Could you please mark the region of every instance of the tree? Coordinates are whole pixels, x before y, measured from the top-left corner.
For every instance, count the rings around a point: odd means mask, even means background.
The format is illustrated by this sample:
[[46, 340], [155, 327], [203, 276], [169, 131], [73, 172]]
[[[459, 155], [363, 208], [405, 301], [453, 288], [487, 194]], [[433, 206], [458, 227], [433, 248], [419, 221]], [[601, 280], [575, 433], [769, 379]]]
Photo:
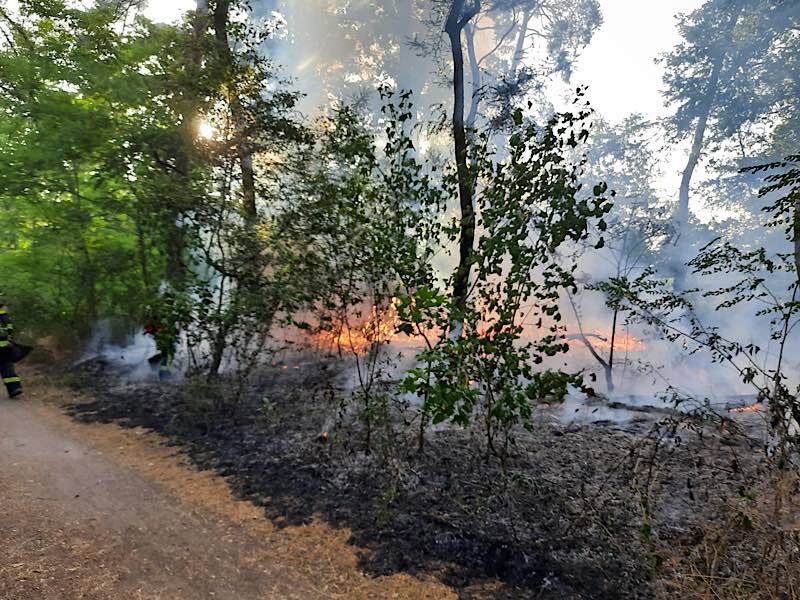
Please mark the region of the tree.
[[[3, 14], [14, 42], [0, 53], [0, 85], [3, 89], [0, 150], [8, 167], [0, 175], [0, 183], [7, 234], [4, 267], [12, 297], [24, 304], [19, 315], [38, 332], [51, 330], [66, 334], [85, 334], [97, 318], [141, 314], [147, 290], [163, 276], [162, 266], [168, 255], [162, 243], [174, 221], [160, 219], [163, 209], [146, 218], [149, 208], [165, 204], [162, 198], [175, 198], [177, 187], [167, 184], [159, 160], [175, 139], [173, 115], [166, 101], [170, 84], [159, 76], [170, 69], [179, 33], [173, 28], [156, 28], [143, 23], [121, 35], [115, 28], [117, 7], [109, 5], [87, 10], [74, 9], [56, 1], [21, 3], [17, 21]], [[151, 193], [164, 194], [157, 203]], [[157, 139], [158, 152], [151, 144]]]
[[[361, 2], [351, 2], [344, 0], [309, 0], [302, 2], [287, 0], [272, 0], [255, 5], [256, 16], [268, 18], [273, 10], [285, 19], [285, 27], [280, 35], [267, 42], [267, 51], [277, 62], [296, 75], [308, 97], [305, 109], [309, 112], [328, 108], [333, 104], [363, 103], [369, 97], [376, 98], [378, 86], [389, 86], [397, 90], [414, 90], [419, 103], [428, 96], [430, 105], [441, 101], [438, 87], [428, 85], [431, 79], [431, 66], [427, 57], [416, 56], [410, 49], [426, 32], [422, 19], [428, 3], [424, 0], [369, 0]], [[377, 114], [378, 105], [372, 106]]]
[[[532, 403], [545, 398], [563, 399], [570, 383], [579, 384], [579, 376], [558, 371], [535, 371], [547, 358], [568, 351], [558, 298], [564, 289], [576, 290], [575, 263], [560, 256], [559, 249], [590, 239], [592, 224], [601, 232], [607, 228], [602, 218], [612, 209], [605, 184], [596, 184], [584, 195], [579, 180], [584, 161], [573, 162], [572, 150], [588, 139], [588, 106], [578, 105], [574, 113], [556, 113], [542, 130], [524, 121], [521, 110], [515, 112], [508, 159], [493, 161], [484, 135], [475, 156], [476, 174], [482, 184], [477, 195], [480, 237], [471, 259], [476, 271], [464, 313], [440, 286], [424, 286], [400, 298], [399, 310], [403, 332], [435, 339], [417, 356], [420, 366], [411, 370], [402, 387], [423, 398], [422, 418], [438, 422], [449, 420], [466, 426], [477, 414], [483, 417], [488, 448], [504, 460], [511, 428], [518, 424], [531, 427]], [[459, 336], [450, 335], [453, 313], [461, 315], [463, 328]], [[446, 230], [453, 238], [461, 231], [457, 222]], [[446, 284], [452, 285], [459, 275], [456, 270]], [[594, 245], [599, 249], [604, 243], [595, 238]]]
[[[744, 157], [752, 156], [764, 147], [765, 134], [775, 129], [774, 108], [794, 100], [795, 93], [780, 75], [785, 70], [779, 65], [790, 57], [796, 44], [794, 32], [800, 27], [800, 9], [796, 5], [775, 0], [709, 0], [698, 10], [680, 17], [678, 27], [684, 41], [662, 59], [665, 69], [665, 95], [668, 103], [676, 105], [676, 111], [671, 121], [677, 140], [691, 135], [691, 148], [682, 176], [676, 218], [679, 230], [684, 232], [689, 216], [690, 189], [695, 170], [703, 152], [711, 144], [734, 143]], [[675, 266], [676, 286], [682, 287], [682, 267]]]
[[[480, 105], [485, 104], [485, 120], [491, 127], [501, 130], [509, 126], [514, 106], [543, 85], [547, 78], [558, 74], [567, 81], [581, 52], [602, 22], [599, 4], [594, 0], [547, 1], [537, 0], [496, 0], [484, 3], [485, 8], [465, 30], [465, 38], [469, 53], [470, 75], [472, 92], [467, 123], [468, 129], [476, 126]], [[481, 38], [489, 49], [480, 56], [476, 51], [476, 38]]]
[[413, 125], [411, 92], [396, 93], [386, 88], [380, 91], [385, 103], [382, 113], [385, 120], [382, 148], [368, 125], [370, 119], [352, 107], [342, 107], [318, 123], [318, 140], [307, 160], [312, 175], [301, 182], [302, 195], [280, 216], [281, 223], [302, 254], [297, 263], [309, 266], [308, 279], [314, 282], [314, 315], [319, 324], [302, 322], [297, 325], [310, 332], [327, 347], [355, 361], [357, 386], [354, 395], [359, 416], [365, 426], [365, 446], [369, 452], [374, 423], [387, 412], [389, 398], [381, 369], [387, 358], [383, 347], [396, 334], [393, 314], [398, 297], [415, 293], [420, 288], [432, 286], [438, 275], [431, 261], [443, 244], [440, 220], [446, 194], [438, 180], [436, 167], [419, 161], [410, 133]]
[[[721, 363], [734, 370], [743, 383], [755, 389], [758, 403], [765, 402], [769, 406], [771, 431], [774, 437], [777, 463], [780, 468], [795, 467], [800, 441], [800, 389], [786, 363], [797, 336], [797, 328], [800, 324], [800, 235], [800, 181], [799, 156], [793, 155], [782, 161], [751, 167], [748, 171], [769, 173], [760, 195], [773, 200], [762, 209], [768, 217], [767, 228], [777, 237], [782, 235], [782, 248], [775, 252], [763, 247], [741, 247], [730, 240], [714, 239], [700, 250], [688, 265], [706, 282], [699, 294], [675, 293], [650, 268], [635, 278], [614, 277], [598, 286], [608, 294], [612, 304], [629, 313], [632, 318], [657, 327], [666, 339], [680, 344], [692, 354], [703, 351], [709, 354], [713, 363]], [[742, 338], [730, 324], [735, 319], [752, 319], [756, 325]], [[699, 310], [698, 297], [713, 304], [713, 314], [721, 313], [726, 316], [716, 322]], [[786, 253], [786, 241], [792, 250]]]
[[[568, 336], [580, 341], [604, 372], [607, 391], [611, 392], [615, 389], [614, 368], [619, 361], [618, 354], [620, 316], [618, 307], [611, 307], [609, 316], [599, 314], [597, 308], [602, 302], [597, 296], [596, 285], [608, 277], [629, 277], [659, 263], [664, 248], [673, 237], [674, 231], [667, 208], [659, 199], [654, 182], [660, 175], [657, 152], [654, 147], [658, 134], [655, 124], [646, 120], [640, 115], [632, 115], [615, 127], [600, 119], [595, 123], [590, 141], [586, 149], [587, 161], [583, 180], [588, 186], [594, 181], [603, 180], [614, 192], [614, 208], [606, 219], [608, 226], [605, 245], [599, 250], [589, 244], [584, 246], [579, 262], [581, 274], [576, 278], [581, 286], [579, 295], [565, 290], [566, 299], [573, 311], [577, 332]], [[606, 316], [611, 322], [607, 325], [598, 325]], [[591, 314], [586, 318], [591, 306]]]
[[[168, 283], [173, 331], [185, 330], [210, 355], [194, 354], [193, 364], [216, 377], [227, 351], [249, 359], [268, 335], [273, 321], [302, 303], [304, 279], [294, 285], [282, 261], [290, 257], [267, 217], [255, 212], [256, 200], [265, 206], [275, 204], [272, 187], [250, 183], [278, 178], [278, 169], [306, 135], [291, 113], [298, 94], [281, 86], [268, 62], [254, 52], [264, 35], [240, 23], [212, 30], [205, 4], [180, 27], [157, 26], [140, 19], [123, 23], [116, 2], [91, 9], [69, 8], [61, 1], [22, 3], [19, 21], [7, 21], [14, 43], [0, 52], [0, 84], [5, 91], [0, 119], [0, 155], [12, 167], [0, 173], [0, 198], [4, 205], [3, 265], [13, 300], [24, 302], [26, 309], [18, 311], [23, 323], [36, 317], [36, 332], [51, 330], [54, 324], [66, 334], [84, 336], [97, 319], [120, 316], [131, 325], [147, 317], [148, 306], [157, 309], [159, 291]], [[206, 119], [218, 126], [218, 134], [209, 140], [199, 136], [198, 125]], [[252, 182], [242, 168], [242, 139], [253, 157]], [[223, 29], [227, 40], [241, 39], [236, 53], [218, 47]]]
[[[453, 283], [454, 308], [462, 314], [466, 308], [469, 284], [471, 261], [475, 235], [475, 210], [473, 196], [473, 177], [468, 166], [468, 152], [466, 132], [464, 120], [464, 61], [461, 37], [465, 28], [481, 9], [481, 0], [453, 0], [445, 25], [445, 30], [450, 42], [453, 65], [453, 109], [452, 126], [457, 173], [460, 216], [460, 229], [458, 238], [459, 250], [459, 260]], [[454, 323], [460, 322], [461, 316], [455, 316]]]
[[[535, 35], [548, 39], [548, 52], [557, 56], [555, 70], [568, 72], [567, 47], [581, 47], [587, 43], [595, 26], [599, 24], [599, 11], [594, 1], [577, 2], [581, 9], [587, 10], [590, 17], [582, 34], [574, 35], [577, 28], [563, 27], [559, 25], [568, 23], [559, 9], [550, 4], [524, 3], [522, 22], [517, 21], [517, 4], [496, 0], [452, 0], [443, 5], [448, 8], [444, 22], [444, 30], [449, 41], [451, 53], [453, 102], [452, 121], [453, 138], [458, 178], [460, 221], [460, 233], [458, 237], [459, 259], [453, 285], [454, 305], [459, 312], [465, 310], [469, 286], [471, 256], [475, 239], [474, 179], [468, 164], [468, 142], [476, 123], [478, 109], [483, 92], [481, 63], [492, 55], [496, 65], [503, 47], [512, 35], [518, 36], [512, 53], [504, 58], [508, 63], [508, 74], [516, 80], [513, 93], [507, 89], [503, 96], [507, 103], [522, 93], [516, 74], [525, 57], [527, 40], [531, 36], [530, 29], [534, 15], [539, 21], [549, 24]], [[503, 14], [512, 12], [511, 22], [506, 31], [494, 27], [496, 46], [484, 56], [478, 57], [475, 51], [475, 38], [478, 18], [484, 14], [496, 21], [503, 21]], [[466, 38], [472, 81], [471, 106], [465, 122], [465, 64], [462, 38]], [[459, 318], [453, 320], [455, 334], [460, 329]]]
[[[213, 52], [220, 79], [224, 84], [220, 100], [228, 107], [231, 138], [230, 142], [238, 157], [240, 191], [242, 199], [242, 212], [248, 220], [255, 221], [258, 217], [257, 197], [259, 192], [254, 161], [258, 155], [269, 152], [281, 154], [294, 142], [302, 141], [303, 132], [286, 111], [294, 107], [299, 95], [279, 85], [274, 93], [268, 92], [271, 82], [279, 79], [272, 61], [263, 55], [264, 43], [275, 33], [278, 26], [274, 21], [267, 21], [255, 26], [247, 4], [234, 0], [218, 0], [213, 7], [212, 22], [215, 42]], [[231, 22], [231, 12], [236, 9], [246, 15]]]
[[[203, 50], [204, 101], [193, 117], [214, 124], [216, 133], [211, 139], [196, 143], [197, 151], [209, 170], [200, 183], [203, 194], [185, 215], [186, 228], [191, 231], [194, 262], [187, 314], [182, 317], [194, 345], [208, 348], [208, 353], [196, 352], [191, 357], [194, 369], [205, 372], [207, 380], [216, 381], [226, 360], [238, 366], [240, 375], [246, 375], [259, 363], [275, 323], [287, 318], [304, 303], [308, 279], [296, 278], [285, 262], [295, 259], [286, 240], [274, 223], [276, 208], [284, 199], [277, 194], [292, 153], [307, 140], [306, 130], [294, 117], [293, 110], [299, 95], [279, 79], [271, 62], [260, 53], [264, 41], [274, 32], [274, 22], [251, 23], [245, 4], [223, 0], [213, 3], [207, 16], [211, 33], [204, 29], [200, 43]], [[231, 19], [234, 7], [244, 11], [245, 18]], [[263, 183], [270, 177], [276, 185]]]

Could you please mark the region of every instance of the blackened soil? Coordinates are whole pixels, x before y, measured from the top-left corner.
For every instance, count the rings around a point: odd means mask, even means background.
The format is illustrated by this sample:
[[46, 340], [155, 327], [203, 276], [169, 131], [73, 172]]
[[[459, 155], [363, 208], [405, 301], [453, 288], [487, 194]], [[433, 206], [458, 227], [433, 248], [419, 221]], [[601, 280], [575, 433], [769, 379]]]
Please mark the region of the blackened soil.
[[[497, 459], [488, 457], [480, 431], [448, 429], [427, 432], [424, 451], [418, 452], [416, 437], [410, 411], [397, 413], [390, 426], [375, 427], [366, 453], [364, 424], [352, 415], [335, 383], [336, 368], [315, 363], [278, 366], [262, 374], [260, 382], [248, 390], [235, 409], [221, 400], [228, 390], [191, 384], [122, 384], [103, 360], [81, 365], [72, 385], [93, 393], [94, 400], [67, 408], [76, 419], [151, 428], [184, 450], [198, 466], [226, 476], [236, 493], [264, 508], [266, 516], [281, 526], [306, 522], [315, 517], [352, 531], [352, 543], [361, 550], [361, 568], [376, 576], [403, 571], [418, 575], [433, 575], [459, 590], [463, 598], [617, 599], [653, 597], [649, 582], [654, 562], [651, 524], [644, 542], [641, 503], [632, 474], [639, 464], [647, 438], [606, 425], [569, 427], [543, 422], [533, 434], [521, 433], [510, 448], [505, 473]], [[743, 475], [735, 474], [721, 487], [719, 481], [697, 482], [688, 492], [683, 473], [669, 475], [662, 529], [678, 539], [686, 520], [684, 511], [717, 506]], [[692, 450], [687, 447], [681, 460], [691, 462]]]

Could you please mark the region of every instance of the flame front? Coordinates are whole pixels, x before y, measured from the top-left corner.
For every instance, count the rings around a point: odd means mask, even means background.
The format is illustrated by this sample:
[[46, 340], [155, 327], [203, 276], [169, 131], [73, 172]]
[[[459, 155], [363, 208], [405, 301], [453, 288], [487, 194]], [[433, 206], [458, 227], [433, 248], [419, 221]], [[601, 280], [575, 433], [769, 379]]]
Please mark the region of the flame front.
[[320, 331], [312, 337], [312, 342], [318, 349], [330, 351], [334, 349], [360, 355], [367, 354], [375, 344], [389, 343], [398, 337], [397, 328], [399, 321], [396, 309], [397, 299], [393, 298], [387, 309], [376, 306], [371, 307], [370, 316], [358, 325], [352, 325], [345, 321], [337, 327]]
[[728, 411], [731, 413], [757, 413], [763, 411], [763, 406], [760, 402], [755, 404], [742, 407], [732, 408]]

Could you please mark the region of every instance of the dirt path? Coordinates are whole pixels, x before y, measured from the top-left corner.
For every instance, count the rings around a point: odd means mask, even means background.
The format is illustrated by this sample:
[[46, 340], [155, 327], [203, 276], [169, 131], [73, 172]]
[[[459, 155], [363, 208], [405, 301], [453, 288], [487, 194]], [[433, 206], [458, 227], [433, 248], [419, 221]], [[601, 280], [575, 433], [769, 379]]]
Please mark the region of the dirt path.
[[452, 592], [439, 585], [404, 575], [371, 579], [358, 570], [355, 549], [347, 544], [348, 531], [334, 530], [322, 523], [279, 529], [264, 520], [256, 507], [232, 498], [223, 479], [195, 471], [148, 432], [105, 426], [76, 424], [52, 406], [31, 400], [24, 402], [0, 401], [0, 599], [190, 599], [211, 598], [232, 600], [302, 598], [456, 598]]

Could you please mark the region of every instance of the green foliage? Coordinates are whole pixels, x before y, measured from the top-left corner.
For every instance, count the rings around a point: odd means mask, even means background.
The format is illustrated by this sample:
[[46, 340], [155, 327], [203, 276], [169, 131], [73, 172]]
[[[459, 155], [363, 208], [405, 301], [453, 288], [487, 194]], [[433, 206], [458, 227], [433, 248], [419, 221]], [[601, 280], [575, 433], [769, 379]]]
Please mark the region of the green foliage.
[[583, 387], [583, 378], [579, 375], [561, 372], [548, 369], [540, 372], [534, 373], [531, 382], [526, 389], [526, 394], [529, 399], [533, 401], [563, 402], [568, 394], [570, 385], [577, 387]]
[[[270, 30], [234, 22], [226, 33], [238, 40], [233, 51], [208, 29], [194, 27], [203, 14], [179, 27], [156, 26], [141, 19], [123, 22], [108, 3], [89, 9], [67, 7], [62, 1], [21, 2], [19, 23], [3, 14], [15, 43], [0, 50], [0, 86], [9, 92], [0, 101], [0, 158], [9, 165], [0, 175], [4, 290], [20, 320], [32, 334], [60, 333], [84, 337], [98, 318], [121, 316], [133, 324], [157, 316], [162, 326], [156, 340], [161, 349], [171, 348], [182, 330], [192, 345], [209, 350], [193, 353], [193, 366], [216, 374], [230, 343], [240, 362], [259, 349], [277, 315], [289, 312], [305, 300], [308, 280], [297, 281], [289, 274], [297, 256], [275, 232], [272, 222], [243, 201], [242, 147], [253, 153], [271, 153], [282, 162], [305, 137], [305, 129], [296, 122], [292, 111], [297, 95], [276, 78], [274, 67], [256, 51]], [[273, 169], [265, 168], [255, 173], [262, 203], [268, 206], [277, 190], [269, 185]], [[218, 138], [204, 140], [197, 136], [201, 119], [218, 125]], [[234, 133], [219, 125], [235, 122]], [[170, 284], [166, 293], [157, 292], [164, 281]]]
[[800, 279], [800, 259], [797, 245], [800, 241], [800, 212], [797, 207], [800, 202], [800, 154], [789, 155], [785, 160], [743, 169], [742, 171], [752, 173], [773, 172], [765, 177], [766, 186], [762, 187], [759, 193], [759, 197], [764, 197], [774, 193], [780, 196], [772, 203], [762, 209], [769, 217], [768, 227], [784, 227], [788, 240], [795, 244], [795, 254], [798, 277]]
[[285, 209], [280, 219], [282, 229], [287, 230], [304, 256], [303, 260], [316, 286], [321, 329], [338, 330], [353, 320], [355, 324], [367, 317], [369, 307], [384, 304], [403, 289], [424, 285], [436, 279], [431, 259], [438, 250], [438, 213], [443, 205], [443, 194], [432, 178], [435, 168], [418, 163], [409, 133], [412, 104], [408, 92], [398, 95], [384, 90], [386, 123], [384, 147], [380, 153], [376, 147], [373, 134], [367, 130], [364, 120], [352, 108], [343, 107], [318, 124], [323, 133], [313, 159], [316, 169], [303, 189], [303, 196]]
[[411, 290], [430, 288], [437, 276], [432, 260], [441, 247], [440, 213], [443, 209], [445, 194], [435, 179], [436, 167], [419, 162], [411, 137], [412, 123], [410, 94], [383, 90], [385, 123], [383, 148], [378, 149], [374, 133], [367, 129], [366, 120], [352, 107], [342, 107], [318, 123], [320, 133], [319, 142], [307, 161], [315, 166], [309, 178], [301, 181], [301, 196], [285, 206], [278, 222], [302, 254], [296, 263], [306, 269], [302, 276], [313, 282], [314, 293], [309, 297], [317, 323], [299, 323], [304, 329], [328, 333], [339, 353], [352, 356], [355, 360], [359, 385], [353, 398], [365, 427], [368, 447], [373, 424], [385, 420], [389, 404], [381, 382], [390, 366], [380, 349], [393, 332], [384, 326], [398, 299]]
[[[586, 121], [591, 112], [584, 106], [573, 113], [555, 114], [543, 129], [523, 121], [521, 112], [516, 113], [517, 128], [511, 137], [508, 160], [494, 162], [484, 142], [471, 150], [474, 175], [479, 184], [477, 206], [479, 238], [471, 259], [475, 271], [468, 307], [462, 315], [451, 302], [445, 289], [421, 287], [402, 298], [398, 308], [404, 331], [416, 331], [428, 344], [418, 357], [421, 367], [411, 370], [402, 387], [423, 397], [423, 415], [437, 422], [449, 420], [466, 426], [478, 414], [483, 415], [489, 448], [499, 452], [493, 443], [498, 432], [507, 433], [514, 424], [531, 425], [531, 395], [563, 397], [566, 382], [578, 382], [572, 376], [552, 373], [536, 376], [535, 366], [567, 350], [559, 303], [561, 289], [575, 289], [575, 263], [560, 254], [567, 246], [588, 240], [592, 223], [603, 229], [603, 217], [611, 210], [606, 184], [598, 184], [581, 199], [581, 163], [572, 162], [572, 151], [589, 137]], [[459, 231], [458, 222], [447, 226], [444, 231], [454, 241]], [[602, 239], [594, 240], [595, 247], [601, 247]]]
[[165, 259], [163, 241], [173, 220], [168, 221], [165, 198], [178, 197], [177, 187], [164, 172], [154, 141], [163, 149], [177, 128], [175, 114], [169, 110], [170, 81], [164, 77], [175, 64], [175, 46], [181, 34], [173, 29], [140, 23], [121, 34], [111, 8], [73, 9], [57, 1], [20, 3], [19, 23], [10, 21], [14, 44], [0, 49], [0, 85], [6, 92], [0, 100], [0, 158], [7, 166], [0, 174], [0, 190], [4, 291], [29, 332], [85, 335], [96, 318], [114, 316], [141, 318], [150, 287], [159, 281]]
[[[794, 31], [800, 19], [796, 4], [771, 0], [709, 0], [696, 10], [680, 17], [678, 27], [683, 39], [675, 49], [663, 58], [667, 100], [677, 107], [673, 121], [679, 138], [690, 134], [695, 120], [708, 108], [710, 112], [710, 141], [717, 143], [735, 139], [737, 144], [747, 143], [750, 155], [759, 144], [763, 150], [771, 141], [769, 137], [776, 108], [781, 108], [784, 115], [797, 112], [796, 96], [784, 82], [794, 79], [791, 68], [797, 57], [797, 41]], [[714, 64], [721, 63], [717, 85], [712, 80]]]

